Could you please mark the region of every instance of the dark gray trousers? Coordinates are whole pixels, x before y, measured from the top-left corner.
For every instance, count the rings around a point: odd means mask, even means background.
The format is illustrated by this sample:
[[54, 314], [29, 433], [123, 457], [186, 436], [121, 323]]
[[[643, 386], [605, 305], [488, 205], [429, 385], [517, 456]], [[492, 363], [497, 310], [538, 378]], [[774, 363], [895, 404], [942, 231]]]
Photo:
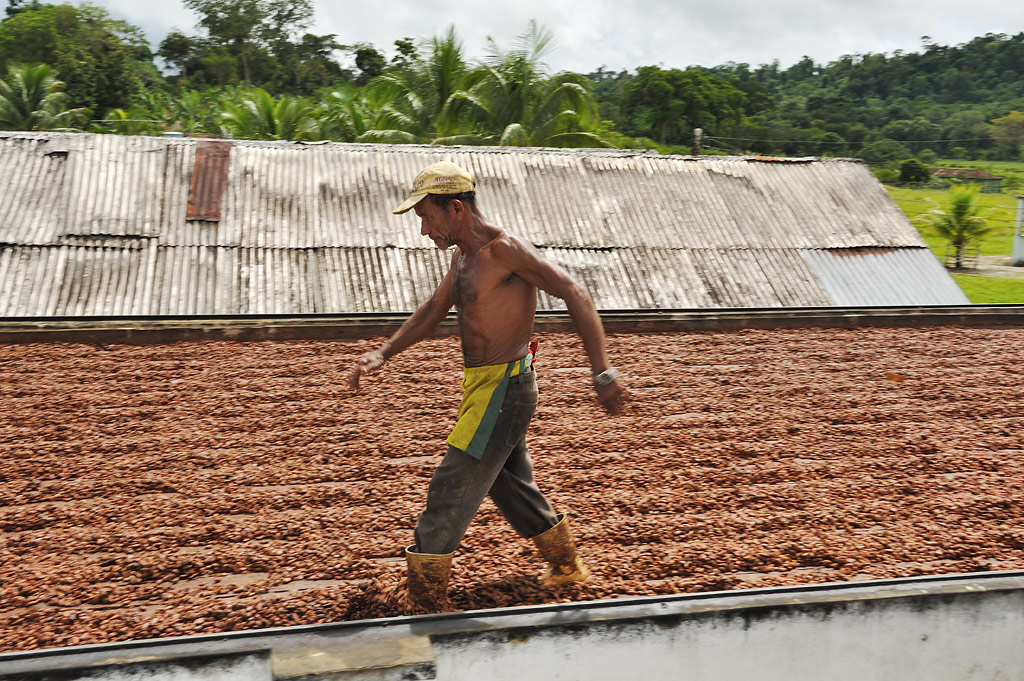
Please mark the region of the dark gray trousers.
[[556, 512], [534, 482], [532, 463], [524, 436], [537, 405], [538, 395], [535, 371], [531, 370], [511, 378], [496, 424], [481, 459], [477, 460], [451, 445], [429, 483], [427, 502], [414, 531], [415, 551], [422, 553], [445, 554], [453, 552], [458, 546], [485, 496], [489, 495], [513, 528], [523, 537], [534, 537], [557, 524]]

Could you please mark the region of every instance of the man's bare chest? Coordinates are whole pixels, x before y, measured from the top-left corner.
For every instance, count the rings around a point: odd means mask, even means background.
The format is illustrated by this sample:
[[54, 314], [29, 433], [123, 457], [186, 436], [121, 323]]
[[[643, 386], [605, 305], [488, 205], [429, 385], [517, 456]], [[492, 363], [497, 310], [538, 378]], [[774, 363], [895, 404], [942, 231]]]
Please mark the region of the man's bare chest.
[[525, 283], [518, 275], [502, 267], [490, 257], [470, 256], [462, 256], [456, 264], [453, 281], [453, 300], [460, 309], [485, 304], [514, 294], [514, 290]]

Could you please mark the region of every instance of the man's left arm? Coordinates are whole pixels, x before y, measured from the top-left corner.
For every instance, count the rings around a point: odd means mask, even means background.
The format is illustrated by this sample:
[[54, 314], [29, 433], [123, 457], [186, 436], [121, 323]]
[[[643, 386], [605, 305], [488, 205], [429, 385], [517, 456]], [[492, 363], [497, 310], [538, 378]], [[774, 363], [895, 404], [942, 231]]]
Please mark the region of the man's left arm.
[[603, 325], [590, 296], [580, 283], [561, 267], [542, 256], [535, 247], [518, 237], [510, 236], [508, 245], [501, 249], [500, 256], [512, 271], [545, 292], [564, 301], [583, 344], [591, 366], [597, 398], [600, 404], [611, 413], [617, 412], [628, 396], [616, 373], [608, 361]]

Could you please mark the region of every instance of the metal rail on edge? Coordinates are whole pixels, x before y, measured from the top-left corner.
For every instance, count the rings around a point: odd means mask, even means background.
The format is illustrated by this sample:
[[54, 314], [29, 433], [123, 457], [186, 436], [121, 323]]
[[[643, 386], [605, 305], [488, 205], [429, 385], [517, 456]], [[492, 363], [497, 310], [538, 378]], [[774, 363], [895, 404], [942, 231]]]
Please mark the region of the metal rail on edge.
[[470, 636], [502, 631], [518, 636], [553, 628], [576, 629], [593, 624], [669, 620], [734, 612], [757, 612], [769, 609], [801, 609], [894, 599], [946, 599], [958, 595], [1024, 592], [1024, 570], [1015, 570], [889, 579], [681, 594], [653, 597], [574, 602], [322, 624], [151, 639], [5, 653], [0, 653], [0, 680], [12, 675], [33, 675], [68, 669], [86, 670], [97, 667], [258, 654], [275, 655], [294, 672], [300, 662], [294, 655], [316, 657], [329, 648], [335, 659], [347, 658], [357, 665], [381, 651], [368, 651], [366, 647], [381, 644], [397, 657], [387, 658], [398, 666], [417, 664], [430, 655], [428, 648], [433, 637]]
[[[378, 313], [343, 314], [92, 317], [0, 317], [0, 343], [61, 341], [68, 342], [144, 343], [189, 340], [289, 340], [312, 339], [333, 340], [388, 335], [407, 318], [408, 314]], [[605, 329], [613, 333], [648, 333], [701, 330], [724, 331], [751, 328], [849, 328], [870, 326], [913, 327], [939, 325], [987, 326], [1024, 326], [1024, 304], [965, 306], [904, 306], [613, 310], [599, 310]], [[567, 311], [544, 310], [537, 313], [536, 327], [551, 331], [573, 330], [573, 323]], [[435, 335], [450, 335], [457, 332], [457, 318], [452, 312], [436, 330]]]

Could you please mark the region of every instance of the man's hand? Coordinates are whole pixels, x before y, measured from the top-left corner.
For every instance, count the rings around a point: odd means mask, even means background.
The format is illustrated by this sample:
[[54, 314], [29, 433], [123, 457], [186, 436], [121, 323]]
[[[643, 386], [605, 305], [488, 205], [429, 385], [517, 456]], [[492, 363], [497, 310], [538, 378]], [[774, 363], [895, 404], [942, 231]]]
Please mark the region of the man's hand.
[[597, 392], [597, 400], [607, 412], [614, 415], [622, 412], [626, 404], [631, 398], [628, 392], [618, 379], [606, 385], [594, 385]]
[[386, 360], [383, 354], [380, 350], [375, 350], [360, 357], [348, 374], [346, 381], [350, 389], [357, 392], [359, 391], [359, 384], [361, 376], [375, 373], [385, 364]]

